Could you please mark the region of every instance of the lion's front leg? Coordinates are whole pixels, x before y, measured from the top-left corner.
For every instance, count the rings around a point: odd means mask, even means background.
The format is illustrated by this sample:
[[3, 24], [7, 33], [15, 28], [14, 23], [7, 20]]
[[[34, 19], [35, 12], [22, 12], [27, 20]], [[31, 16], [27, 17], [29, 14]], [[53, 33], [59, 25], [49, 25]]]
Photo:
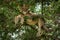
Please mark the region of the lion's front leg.
[[22, 25], [24, 23], [24, 19], [23, 16], [19, 15], [17, 16], [16, 16], [14, 20], [15, 24], [15, 25], [19, 23], [19, 21]]
[[24, 24], [24, 17], [21, 17], [20, 19], [20, 23], [23, 24]]

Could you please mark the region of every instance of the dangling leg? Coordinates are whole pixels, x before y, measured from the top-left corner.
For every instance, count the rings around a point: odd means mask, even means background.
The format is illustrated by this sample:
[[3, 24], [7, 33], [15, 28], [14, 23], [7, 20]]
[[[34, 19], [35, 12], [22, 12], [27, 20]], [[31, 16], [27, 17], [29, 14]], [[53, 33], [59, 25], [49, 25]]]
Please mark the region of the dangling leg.
[[17, 15], [14, 19], [15, 25], [18, 23], [19, 19], [19, 17]]
[[38, 30], [36, 31], [38, 31], [36, 36], [38, 37], [42, 35], [42, 31], [41, 26], [42, 28], [42, 23], [40, 19], [38, 19]]
[[24, 19], [21, 15], [17, 15], [19, 16], [16, 16], [14, 20], [15, 24], [16, 25], [19, 21], [20, 19], [20, 23], [23, 24], [24, 23]]

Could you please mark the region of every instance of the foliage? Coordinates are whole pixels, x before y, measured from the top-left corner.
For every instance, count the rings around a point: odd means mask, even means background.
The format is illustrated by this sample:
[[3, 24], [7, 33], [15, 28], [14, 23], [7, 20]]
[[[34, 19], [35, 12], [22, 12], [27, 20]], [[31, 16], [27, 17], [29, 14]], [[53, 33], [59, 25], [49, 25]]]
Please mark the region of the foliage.
[[[48, 0], [44, 1], [43, 2], [43, 9], [41, 12], [42, 7], [41, 5], [41, 9], [38, 11], [34, 11], [37, 9], [35, 8], [37, 4], [40, 4], [40, 6], [42, 1], [40, 0], [41, 1], [37, 0], [25, 0], [27, 1], [21, 0], [0, 0], [0, 40], [60, 40], [60, 26], [59, 28], [60, 24], [60, 10], [59, 12], [60, 8], [60, 0], [56, 1], [58, 0], [53, 1], [53, 0], [46, 1]], [[45, 20], [45, 25], [43, 25], [49, 29], [48, 31], [42, 30], [44, 31], [41, 37], [36, 37], [36, 35], [37, 31], [32, 29], [31, 27], [27, 25], [23, 25], [21, 28], [19, 23], [16, 27], [14, 23], [14, 18], [15, 16], [20, 14], [19, 9], [22, 5], [23, 3], [24, 5], [24, 3], [29, 5], [33, 5], [30, 7], [29, 7], [31, 11], [38, 13], [37, 14], [42, 12], [44, 13], [40, 15], [44, 15], [43, 16]], [[35, 26], [34, 25], [34, 27], [35, 27]]]

